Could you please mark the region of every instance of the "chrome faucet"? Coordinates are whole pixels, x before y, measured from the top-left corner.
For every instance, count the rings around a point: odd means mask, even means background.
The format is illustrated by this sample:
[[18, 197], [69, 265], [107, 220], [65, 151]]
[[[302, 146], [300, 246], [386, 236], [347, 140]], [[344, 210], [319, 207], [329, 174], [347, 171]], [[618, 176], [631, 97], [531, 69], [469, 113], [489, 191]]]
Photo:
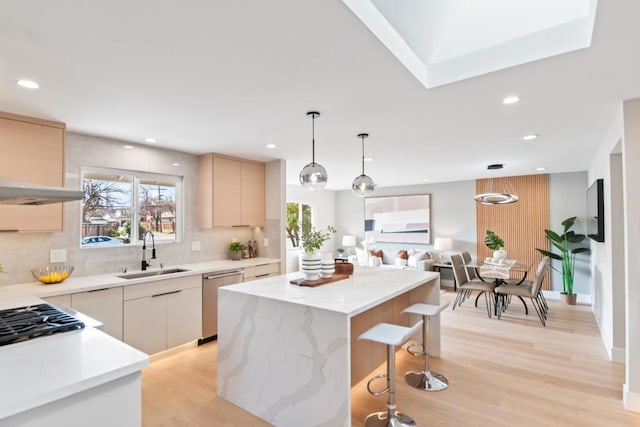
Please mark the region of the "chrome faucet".
[[141, 271], [145, 271], [150, 264], [146, 259], [146, 241], [147, 235], [151, 235], [152, 243], [152, 254], [151, 259], [156, 259], [155, 239], [153, 233], [149, 230], [144, 233], [143, 238], [142, 252]]

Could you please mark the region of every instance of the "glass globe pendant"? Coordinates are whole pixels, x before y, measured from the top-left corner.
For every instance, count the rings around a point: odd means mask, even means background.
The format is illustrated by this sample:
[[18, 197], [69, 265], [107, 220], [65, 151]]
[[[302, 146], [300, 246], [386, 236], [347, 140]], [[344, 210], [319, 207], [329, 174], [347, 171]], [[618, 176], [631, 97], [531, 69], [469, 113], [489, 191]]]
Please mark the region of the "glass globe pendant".
[[364, 197], [368, 195], [373, 192], [375, 188], [375, 184], [372, 178], [364, 174], [364, 139], [368, 137], [369, 135], [365, 133], [362, 133], [357, 136], [362, 139], [362, 174], [355, 178], [352, 184], [352, 190], [355, 195], [359, 197]]
[[319, 117], [320, 113], [318, 112], [313, 111], [307, 112], [307, 116], [311, 116], [312, 120], [312, 162], [303, 167], [300, 173], [299, 178], [301, 184], [303, 188], [311, 190], [319, 190], [325, 187], [328, 179], [328, 176], [325, 168], [319, 164], [315, 162], [315, 129], [314, 125], [316, 117]]

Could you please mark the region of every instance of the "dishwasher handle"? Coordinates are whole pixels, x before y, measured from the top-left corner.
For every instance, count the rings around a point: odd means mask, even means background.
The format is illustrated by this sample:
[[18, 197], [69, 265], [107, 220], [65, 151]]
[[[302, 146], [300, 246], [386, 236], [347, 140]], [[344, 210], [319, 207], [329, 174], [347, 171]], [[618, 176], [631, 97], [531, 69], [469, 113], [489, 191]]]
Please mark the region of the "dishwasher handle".
[[203, 275], [203, 280], [213, 280], [226, 277], [239, 276], [241, 276], [245, 273], [241, 270], [233, 270], [235, 271], [226, 272], [222, 272], [218, 274], [214, 273], [209, 275]]

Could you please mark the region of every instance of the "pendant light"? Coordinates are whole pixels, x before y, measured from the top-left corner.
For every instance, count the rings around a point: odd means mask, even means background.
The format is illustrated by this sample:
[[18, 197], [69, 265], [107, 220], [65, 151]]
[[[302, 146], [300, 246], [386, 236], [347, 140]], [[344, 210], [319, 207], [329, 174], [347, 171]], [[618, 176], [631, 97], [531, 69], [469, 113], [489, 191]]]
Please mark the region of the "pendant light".
[[[519, 198], [505, 177], [501, 177], [499, 178], [490, 178], [488, 181], [489, 186], [488, 191], [481, 194], [477, 194], [474, 198], [477, 202], [487, 205], [496, 205], [509, 204], [517, 202]], [[504, 168], [502, 164], [492, 164], [487, 166], [487, 170], [496, 170]]]
[[319, 117], [320, 113], [315, 111], [307, 112], [307, 116], [312, 118], [312, 162], [306, 165], [301, 171], [299, 177], [300, 182], [303, 188], [311, 190], [319, 190], [325, 187], [328, 177], [325, 168], [315, 162], [315, 130], [314, 126], [315, 122], [315, 118]]
[[364, 170], [364, 139], [370, 136], [366, 133], [358, 134], [358, 138], [361, 138], [362, 142], [362, 174], [354, 179], [352, 186], [352, 190], [355, 195], [359, 197], [364, 197], [373, 192], [375, 187], [375, 183], [369, 176], [365, 175]]

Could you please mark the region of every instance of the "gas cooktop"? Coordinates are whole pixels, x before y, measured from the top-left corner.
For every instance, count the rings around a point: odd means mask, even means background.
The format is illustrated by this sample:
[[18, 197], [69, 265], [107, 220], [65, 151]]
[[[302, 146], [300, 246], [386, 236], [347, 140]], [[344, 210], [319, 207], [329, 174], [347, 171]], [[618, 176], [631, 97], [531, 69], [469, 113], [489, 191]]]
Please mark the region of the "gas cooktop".
[[0, 346], [28, 340], [30, 339], [55, 333], [81, 329], [85, 327], [84, 323], [51, 305], [47, 304], [34, 305], [3, 310], [0, 310]]

